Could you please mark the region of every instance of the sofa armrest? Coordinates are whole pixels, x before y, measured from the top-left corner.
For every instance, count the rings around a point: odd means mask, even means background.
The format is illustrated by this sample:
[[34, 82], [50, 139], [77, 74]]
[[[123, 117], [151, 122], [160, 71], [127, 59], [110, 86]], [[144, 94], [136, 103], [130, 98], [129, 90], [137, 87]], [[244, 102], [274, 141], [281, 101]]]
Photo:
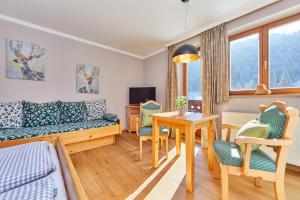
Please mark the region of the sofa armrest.
[[118, 115], [109, 113], [104, 113], [103, 118], [105, 120], [113, 122], [118, 122]]

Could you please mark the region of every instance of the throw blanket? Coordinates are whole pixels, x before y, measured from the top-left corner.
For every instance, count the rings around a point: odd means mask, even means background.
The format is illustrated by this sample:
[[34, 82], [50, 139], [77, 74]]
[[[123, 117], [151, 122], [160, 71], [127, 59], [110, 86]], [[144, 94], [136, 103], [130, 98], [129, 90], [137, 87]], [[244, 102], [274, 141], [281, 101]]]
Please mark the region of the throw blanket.
[[54, 186], [53, 181], [51, 177], [47, 177], [40, 179], [21, 186], [5, 192], [0, 194], [0, 200], [16, 200], [20, 199], [33, 200], [53, 200], [54, 198]]
[[55, 170], [55, 166], [52, 161], [50, 155], [49, 148], [49, 144], [46, 142], [33, 142], [35, 143], [30, 143], [11, 147], [2, 149], [0, 149], [0, 194], [4, 192], [38, 179], [47, 175], [51, 172]]

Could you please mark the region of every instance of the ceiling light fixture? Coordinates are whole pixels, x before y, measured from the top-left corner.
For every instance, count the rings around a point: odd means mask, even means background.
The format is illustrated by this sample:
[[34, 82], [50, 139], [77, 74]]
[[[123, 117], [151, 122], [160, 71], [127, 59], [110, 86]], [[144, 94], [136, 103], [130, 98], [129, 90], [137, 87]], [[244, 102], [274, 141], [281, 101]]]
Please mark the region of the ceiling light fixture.
[[[198, 50], [192, 45], [188, 44], [184, 44], [176, 49], [173, 55], [172, 60], [173, 62], [180, 63], [186, 63], [198, 60], [200, 58]], [[185, 34], [187, 30], [187, 19], [189, 6], [188, 4], [189, 0], [180, 0], [184, 3], [186, 3], [186, 7], [185, 24]]]

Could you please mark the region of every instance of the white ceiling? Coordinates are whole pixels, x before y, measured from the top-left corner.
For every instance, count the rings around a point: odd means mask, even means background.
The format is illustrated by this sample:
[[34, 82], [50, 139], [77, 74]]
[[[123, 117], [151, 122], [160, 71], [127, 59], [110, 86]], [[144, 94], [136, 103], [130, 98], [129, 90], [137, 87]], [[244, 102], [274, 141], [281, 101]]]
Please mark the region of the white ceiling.
[[[173, 41], [177, 38], [183, 35], [184, 27], [185, 5], [179, 0], [76, 0], [0, 0], [0, 13], [4, 15], [58, 31], [127, 52], [144, 57], [165, 47], [165, 45]], [[187, 33], [197, 30], [228, 18], [236, 17], [257, 9], [274, 2], [274, 0], [190, 0], [189, 6], [188, 27]]]

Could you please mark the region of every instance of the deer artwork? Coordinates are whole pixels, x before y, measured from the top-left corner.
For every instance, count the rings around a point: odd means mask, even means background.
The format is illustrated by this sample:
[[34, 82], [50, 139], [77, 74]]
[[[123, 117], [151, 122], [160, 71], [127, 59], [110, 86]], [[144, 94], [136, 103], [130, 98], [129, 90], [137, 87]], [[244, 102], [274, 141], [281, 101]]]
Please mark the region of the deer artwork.
[[9, 47], [13, 53], [15, 57], [12, 62], [14, 62], [21, 65], [20, 70], [20, 72], [22, 79], [31, 80], [36, 80], [40, 81], [44, 80], [45, 76], [44, 72], [33, 71], [29, 66], [29, 62], [33, 60], [33, 59], [37, 59], [44, 55], [45, 55], [45, 51], [42, 47], [41, 49], [37, 44], [31, 44], [31, 47], [29, 55], [24, 55], [22, 52], [23, 46], [24, 48], [24, 44], [22, 41], [16, 40], [17, 41], [10, 40], [9, 43]]
[[78, 89], [78, 92], [81, 93], [97, 93], [96, 88], [95, 90], [92, 86], [94, 79], [98, 73], [98, 68], [90, 66], [80, 66], [79, 69], [80, 79], [84, 82], [84, 86]]

